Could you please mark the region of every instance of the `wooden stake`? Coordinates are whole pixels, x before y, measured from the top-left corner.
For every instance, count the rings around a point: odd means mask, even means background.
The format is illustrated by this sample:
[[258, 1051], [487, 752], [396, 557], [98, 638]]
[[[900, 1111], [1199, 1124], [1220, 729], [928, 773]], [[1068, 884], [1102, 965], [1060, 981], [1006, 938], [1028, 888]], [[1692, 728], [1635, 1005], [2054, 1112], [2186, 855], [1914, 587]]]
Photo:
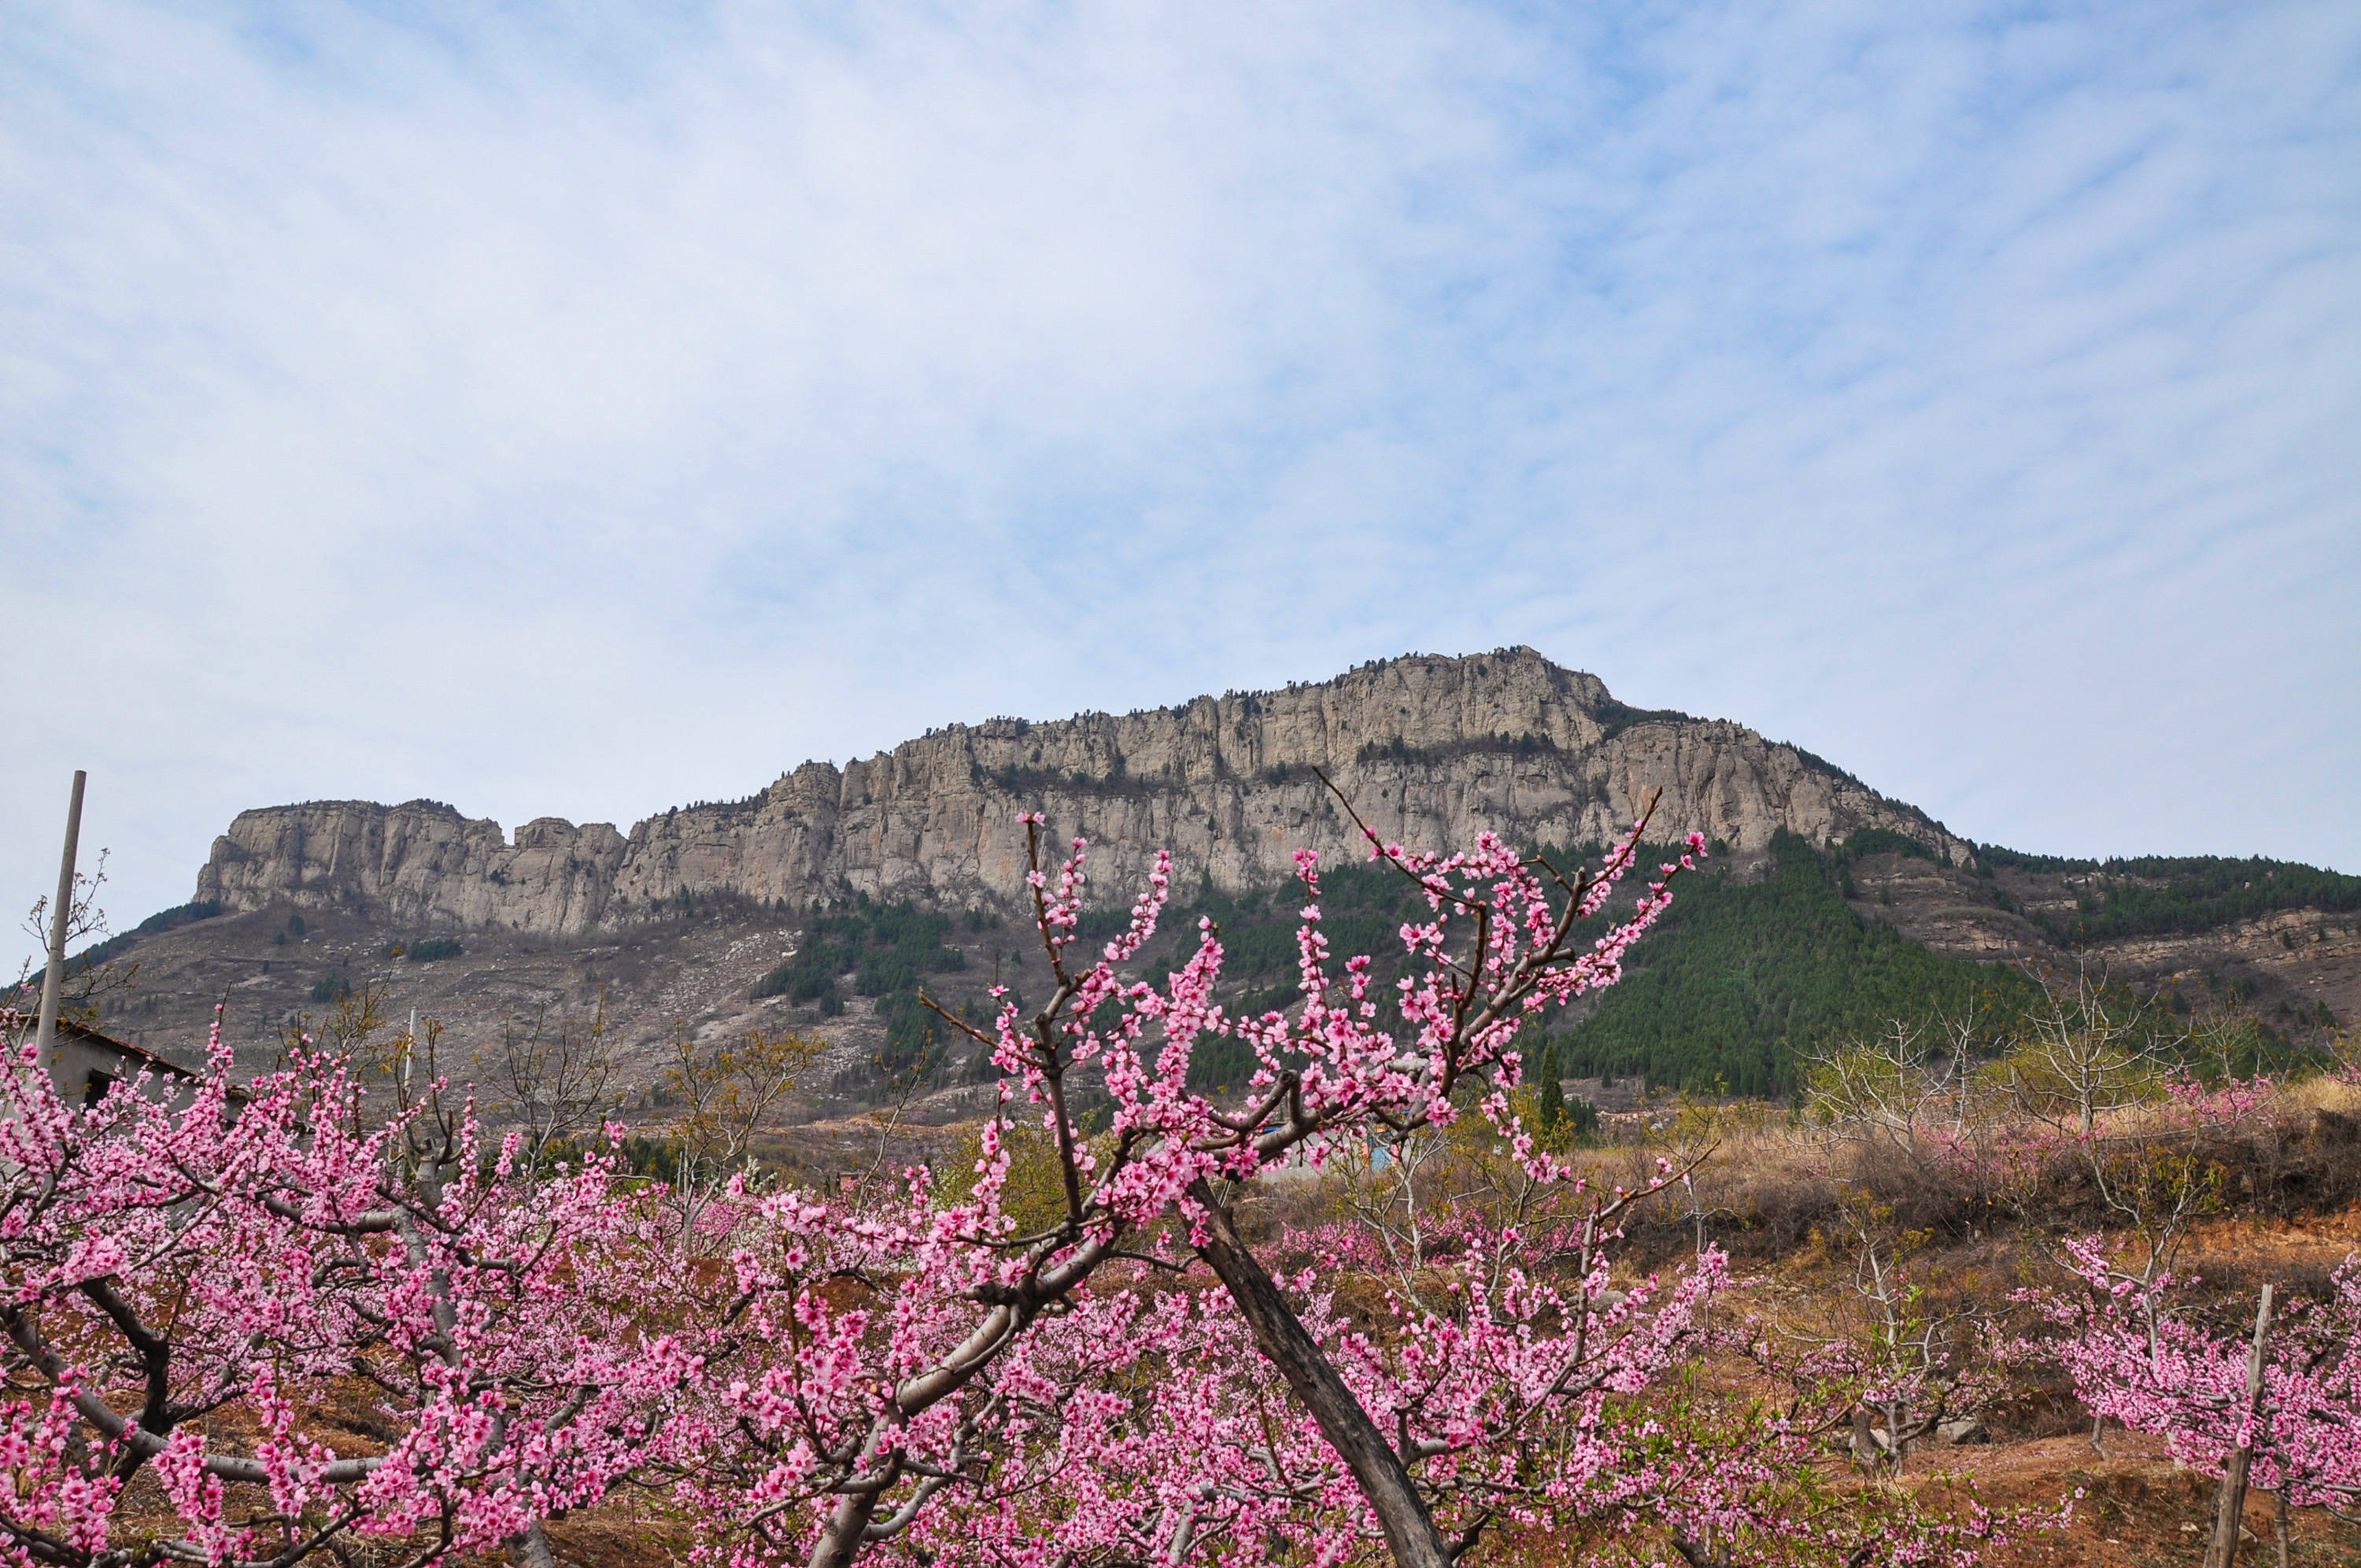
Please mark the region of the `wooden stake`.
[[73, 774], [58, 889], [52, 914], [50, 936], [36, 1034], [36, 1062], [44, 1073], [52, 1071], [56, 1025], [61, 989], [77, 856], [79, 830], [86, 780], [86, 771], [77, 769]]
[[[2226, 1462], [2217, 1495], [2213, 1533], [2205, 1560], [2206, 1568], [2234, 1568], [2238, 1546], [2252, 1451], [2250, 1442], [2235, 1448]], [[2260, 1404], [2265, 1352], [2271, 1312], [2273, 1286], [2264, 1284], [2248, 1358], [2243, 1423], [2251, 1423]]]

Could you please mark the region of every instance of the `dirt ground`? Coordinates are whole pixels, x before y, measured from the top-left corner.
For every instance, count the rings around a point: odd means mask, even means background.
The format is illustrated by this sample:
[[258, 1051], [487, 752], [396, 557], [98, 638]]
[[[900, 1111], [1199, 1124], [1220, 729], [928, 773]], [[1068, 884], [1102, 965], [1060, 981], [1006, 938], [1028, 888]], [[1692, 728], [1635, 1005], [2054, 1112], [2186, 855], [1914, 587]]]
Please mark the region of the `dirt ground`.
[[[1986, 1508], [2047, 1510], [2073, 1498], [2072, 1517], [2061, 1529], [2036, 1531], [1983, 1554], [1988, 1568], [2052, 1568], [2062, 1563], [2128, 1568], [2202, 1563], [2215, 1483], [2175, 1464], [2154, 1437], [2111, 1430], [2099, 1452], [2085, 1434], [1936, 1450], [1909, 1458], [1902, 1480], [1938, 1499], [1960, 1496], [1948, 1482], [1965, 1477]], [[686, 1551], [662, 1520], [623, 1500], [555, 1525], [550, 1531], [558, 1560], [571, 1568], [633, 1568], [686, 1562]], [[2308, 1508], [2290, 1517], [2290, 1565], [2361, 1564], [2361, 1529], [2340, 1524], [2323, 1510]], [[2258, 1492], [2248, 1498], [2240, 1563], [2260, 1568], [2276, 1563], [2273, 1499]], [[1477, 1560], [1512, 1568], [1521, 1554], [1480, 1552]]]
[[[1949, 1450], [1910, 1460], [1906, 1475], [1931, 1478], [1942, 1470], [1970, 1476], [1986, 1506], [2039, 1508], [2079, 1493], [2071, 1520], [2062, 1529], [2032, 1534], [1988, 1554], [1994, 1568], [2031, 1568], [2037, 1564], [2076, 1563], [2119, 1565], [2202, 1563], [2211, 1520], [2215, 1482], [2180, 1466], [2166, 1454], [2160, 1438], [2110, 1431], [2099, 1453], [2085, 1435]], [[2294, 1510], [2290, 1519], [2290, 1563], [2309, 1564], [2361, 1563], [2361, 1531], [2340, 1523], [2320, 1509]], [[2249, 1493], [2240, 1563], [2275, 1563], [2274, 1500], [2265, 1494]]]

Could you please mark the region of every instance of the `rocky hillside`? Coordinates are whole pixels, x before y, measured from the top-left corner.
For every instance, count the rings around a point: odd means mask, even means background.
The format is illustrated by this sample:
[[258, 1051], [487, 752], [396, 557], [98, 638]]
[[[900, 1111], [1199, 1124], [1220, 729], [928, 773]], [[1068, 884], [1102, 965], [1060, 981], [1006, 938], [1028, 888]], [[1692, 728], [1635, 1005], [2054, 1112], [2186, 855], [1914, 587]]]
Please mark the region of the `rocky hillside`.
[[[1943, 959], [2095, 966], [2125, 981], [2247, 1008], [2297, 1045], [2317, 1044], [2361, 1015], [2361, 880], [2258, 861], [2053, 862], [1971, 844], [1818, 759], [1732, 724], [1625, 707], [1598, 682], [1521, 649], [1466, 659], [1412, 658], [1369, 665], [1333, 681], [1131, 715], [948, 728], [845, 769], [808, 762], [747, 802], [679, 808], [631, 828], [539, 819], [514, 833], [434, 804], [326, 803], [247, 811], [216, 844], [190, 905], [158, 916], [106, 945], [127, 981], [99, 1002], [104, 1027], [155, 1049], [189, 1055], [218, 1003], [240, 1049], [266, 1061], [281, 1029], [357, 989], [442, 1023], [467, 1050], [490, 1050], [517, 1030], [604, 1011], [609, 1041], [633, 1082], [653, 1083], [674, 1030], [719, 1038], [761, 1023], [823, 1039], [831, 1053], [813, 1110], [858, 1106], [875, 1092], [917, 981], [871, 973], [847, 947], [839, 973], [785, 988], [762, 983], [778, 966], [845, 946], [816, 943], [810, 908], [940, 911], [923, 984], [948, 1003], [976, 1003], [996, 978], [1027, 988], [1039, 958], [1020, 909], [1024, 810], [1093, 839], [1098, 897], [1126, 905], [1159, 846], [1176, 852], [1180, 903], [1216, 914], [1233, 948], [1236, 983], [1270, 1006], [1291, 973], [1291, 907], [1279, 890], [1300, 845], [1350, 862], [1363, 851], [1312, 768], [1324, 770], [1381, 831], [1418, 846], [1455, 845], [1488, 828], [1521, 844], [1587, 845], [1612, 837], [1658, 788], [1662, 836], [1694, 829], [1725, 843], [1710, 879], [1735, 890], [1761, 883], [1789, 832], [1823, 852], [1828, 883], [1811, 911], [1712, 939], [1770, 943], [1721, 966], [1741, 979], [1722, 1020], [1687, 1029], [1735, 1061], [1765, 1017], [1839, 1019], [1888, 997], [1839, 960], [1876, 948], [1860, 931], [1880, 926]], [[1679, 970], [1696, 932], [1653, 935], [1640, 968]], [[1883, 947], [1889, 980], [1916, 998], [1942, 976]], [[1780, 1082], [1774, 1060], [1696, 1069], [1759, 1089]], [[1702, 882], [1684, 907], [1702, 918], [1715, 907]], [[941, 1118], [974, 1086], [947, 1080]], [[1347, 878], [1335, 881], [1332, 913], [1350, 914]]]
[[958, 908], [1006, 905], [1022, 888], [1025, 810], [1101, 846], [1100, 886], [1132, 887], [1160, 848], [1170, 848], [1186, 886], [1204, 876], [1224, 893], [1268, 885], [1286, 875], [1297, 848], [1358, 858], [1357, 834], [1312, 771], [1323, 771], [1380, 832], [1418, 848], [1461, 844], [1488, 828], [1518, 843], [1579, 844], [1611, 839], [1660, 789], [1659, 835], [1698, 831], [1743, 850], [1762, 848], [1781, 828], [1821, 843], [1872, 827], [1904, 834], [1949, 865], [1967, 862], [1973, 847], [1817, 758], [1732, 723], [1625, 707], [1598, 681], [1522, 647], [1469, 658], [1412, 657], [1368, 664], [1328, 683], [1198, 699], [1170, 708], [1036, 723], [1007, 718], [941, 729], [844, 768], [807, 762], [747, 801], [673, 810], [631, 828], [538, 818], [513, 834], [436, 803], [325, 802], [246, 811], [217, 841], [194, 895], [235, 914], [275, 907], [345, 913], [415, 929], [500, 929], [567, 937], [634, 924], [683, 901], [732, 896], [794, 906], [848, 891]]

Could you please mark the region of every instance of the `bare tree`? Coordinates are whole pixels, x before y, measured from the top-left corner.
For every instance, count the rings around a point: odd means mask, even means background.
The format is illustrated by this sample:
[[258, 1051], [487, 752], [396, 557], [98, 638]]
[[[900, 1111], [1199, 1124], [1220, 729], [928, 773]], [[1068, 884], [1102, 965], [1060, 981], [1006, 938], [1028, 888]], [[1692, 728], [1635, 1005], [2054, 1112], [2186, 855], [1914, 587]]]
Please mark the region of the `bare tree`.
[[1892, 1234], [1893, 1209], [1850, 1186], [1841, 1190], [1839, 1223], [1825, 1238], [1834, 1252], [1850, 1255], [1851, 1276], [1840, 1288], [1812, 1290], [1806, 1312], [1777, 1311], [1770, 1325], [1777, 1336], [1806, 1351], [1788, 1375], [1843, 1390], [1851, 1416], [1851, 1454], [1864, 1466], [1899, 1469], [1910, 1450], [1931, 1438], [1958, 1435], [2004, 1387], [1993, 1369], [1993, 1326], [1984, 1313], [1970, 1305], [1941, 1305], [1916, 1277], [1911, 1259], [1928, 1239], [1925, 1233]]
[[1827, 1134], [1845, 1142], [1883, 1144], [1906, 1156], [1916, 1167], [1984, 1145], [2003, 1117], [2000, 1093], [1978, 1058], [1994, 1054], [1995, 1043], [1983, 1019], [1971, 1008], [1959, 1013], [1941, 1009], [1924, 1020], [1888, 1019], [1874, 1035], [1800, 1051], [1806, 1101]]
[[2045, 996], [2008, 1058], [2010, 1082], [2026, 1113], [2092, 1139], [2103, 1116], [2156, 1098], [2172, 1058], [2172, 1037], [2160, 1025], [2161, 1008], [2152, 1000], [2138, 998], [2108, 986], [2104, 976], [2080, 966], [2071, 977], [2048, 971], [2035, 971]]
[[735, 1038], [701, 1042], [676, 1020], [662, 1087], [675, 1112], [662, 1129], [673, 1162], [672, 1190], [681, 1236], [693, 1234], [697, 1220], [731, 1175], [752, 1168], [753, 1144], [823, 1048], [821, 1042], [756, 1027]]
[[606, 992], [602, 986], [587, 1020], [566, 1008], [540, 1007], [529, 1025], [520, 1027], [514, 1019], [504, 1019], [500, 1045], [489, 1062], [482, 1062], [509, 1117], [525, 1133], [529, 1156], [537, 1166], [595, 1129], [616, 1105], [621, 1092], [607, 1039]]
[[387, 1021], [386, 994], [380, 986], [366, 981], [357, 990], [346, 990], [337, 998], [334, 1010], [320, 1019], [299, 1012], [286, 1020], [281, 1034], [281, 1065], [299, 1049], [314, 1047], [351, 1060], [359, 1072], [372, 1079], [393, 1079], [413, 1054], [410, 1035], [382, 1033]]
[[[2153, 1300], [2152, 1285], [2168, 1271], [2191, 1224], [2221, 1208], [2221, 1172], [2196, 1145], [2191, 1125], [2137, 1113], [2162, 1099], [2165, 1080], [2197, 1038], [2157, 1001], [2123, 992], [2082, 967], [2070, 977], [2037, 971], [2045, 1000], [2006, 1060], [2009, 1088], [2026, 1116], [2071, 1136], [2066, 1146], [2081, 1166], [2109, 1221], [2125, 1232], [2126, 1245], [2117, 1266], [2119, 1277], [2140, 1288], [2139, 1299]], [[2103, 1417], [2094, 1417], [2089, 1442], [2103, 1453]], [[2037, 1183], [2038, 1165], [2026, 1165], [2018, 1174]]]
[[676, 1024], [673, 1040], [674, 1058], [664, 1081], [679, 1109], [666, 1131], [685, 1155], [721, 1168], [736, 1167], [749, 1156], [753, 1139], [780, 1101], [790, 1091], [820, 1049], [818, 1043], [788, 1033], [752, 1028], [736, 1039], [701, 1043]]
[[[1378, 1127], [1369, 1135], [1366, 1176], [1340, 1183], [1345, 1205], [1359, 1221], [1385, 1255], [1389, 1283], [1404, 1299], [1423, 1311], [1434, 1306], [1422, 1288], [1431, 1282], [1424, 1266], [1429, 1256], [1431, 1217], [1438, 1198], [1465, 1184], [1488, 1185], [1482, 1175], [1466, 1168], [1467, 1146], [1455, 1150], [1451, 1130], [1424, 1126], [1397, 1132]], [[1469, 1143], [1463, 1129], [1460, 1145]]]
[[1945, 1096], [1943, 1085], [1929, 1069], [1927, 1023], [1894, 1019], [1866, 1038], [1855, 1036], [1826, 1047], [1811, 1047], [1799, 1052], [1807, 1102], [1825, 1128], [1842, 1140], [1883, 1143], [1905, 1154], [1915, 1163], [1923, 1164], [1922, 1134]]
[[[59, 1016], [93, 1027], [98, 1023], [102, 997], [129, 988], [139, 966], [102, 956], [93, 962], [88, 949], [93, 944], [103, 944], [113, 935], [105, 915], [98, 901], [106, 875], [107, 850], [101, 848], [93, 872], [73, 873], [73, 892], [68, 908], [64, 945], [70, 952], [79, 947], [84, 951], [67, 964], [60, 993]], [[33, 904], [22, 927], [45, 953], [50, 944], [51, 896], [45, 894]], [[27, 958], [9, 991], [38, 987], [38, 968]]]

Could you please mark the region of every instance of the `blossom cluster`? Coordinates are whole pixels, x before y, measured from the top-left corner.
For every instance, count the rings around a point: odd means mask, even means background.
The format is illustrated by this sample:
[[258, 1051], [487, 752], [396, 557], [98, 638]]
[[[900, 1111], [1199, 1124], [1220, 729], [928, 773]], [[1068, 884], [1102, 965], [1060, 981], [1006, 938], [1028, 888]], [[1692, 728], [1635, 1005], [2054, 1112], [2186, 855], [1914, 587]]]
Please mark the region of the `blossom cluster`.
[[2361, 1500], [2361, 1256], [2350, 1257], [2334, 1275], [2326, 1299], [2285, 1300], [2265, 1325], [2257, 1398], [2248, 1398], [2254, 1318], [2209, 1313], [2197, 1279], [2125, 1269], [2101, 1237], [2067, 1243], [2066, 1258], [2081, 1289], [2044, 1298], [2042, 1305], [2061, 1333], [2053, 1349], [2092, 1415], [2161, 1436], [2176, 1460], [2217, 1475], [2234, 1450], [2251, 1453], [2251, 1484], [2298, 1507], [2325, 1507], [2350, 1515]]
[[[17, 1389], [0, 1444], [0, 1552], [22, 1562], [104, 1562], [126, 1484], [149, 1470], [181, 1525], [173, 1554], [216, 1564], [293, 1561], [346, 1532], [423, 1540], [446, 1552], [500, 1548], [558, 1510], [593, 1501], [638, 1461], [659, 1407], [687, 1374], [677, 1341], [645, 1335], [632, 1306], [646, 1288], [630, 1245], [634, 1216], [610, 1160], [596, 1154], [554, 1173], [522, 1170], [515, 1137], [488, 1145], [470, 1108], [445, 1113], [434, 1100], [375, 1110], [347, 1059], [299, 1044], [281, 1067], [238, 1086], [216, 1022], [206, 1071], [189, 1083], [144, 1076], [87, 1108], [63, 1103], [27, 1049], [13, 1050], [0, 1075], [0, 1319]], [[359, 1404], [357, 1435], [331, 1440], [298, 1421], [301, 1412]]]

